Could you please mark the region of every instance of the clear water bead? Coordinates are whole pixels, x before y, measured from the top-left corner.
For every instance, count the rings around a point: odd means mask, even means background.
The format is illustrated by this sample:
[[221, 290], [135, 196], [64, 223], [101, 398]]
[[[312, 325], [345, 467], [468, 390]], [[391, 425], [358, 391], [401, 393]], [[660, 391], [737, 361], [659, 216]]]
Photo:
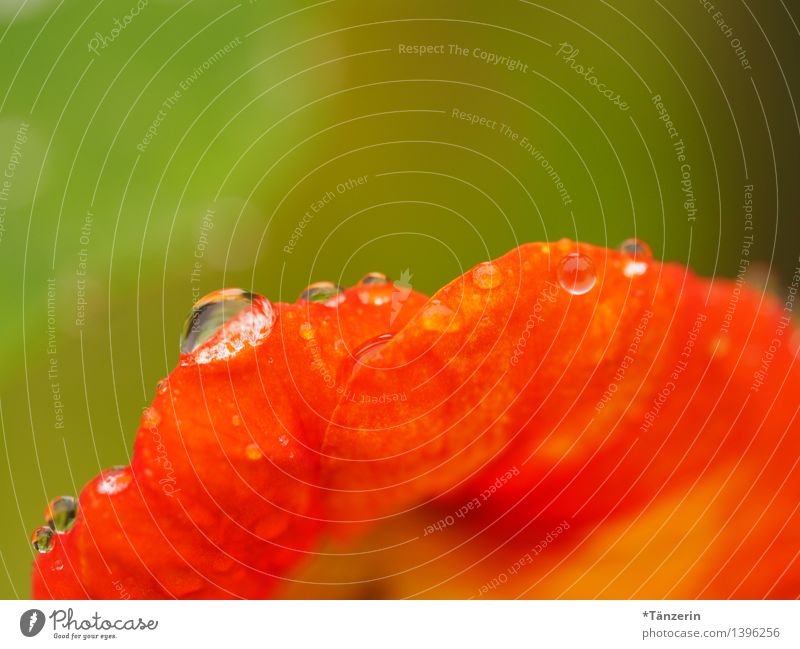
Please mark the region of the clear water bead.
[[385, 274], [378, 272], [373, 272], [368, 274], [361, 278], [359, 284], [363, 286], [376, 285], [383, 285], [388, 284], [390, 280]]
[[390, 341], [394, 338], [394, 334], [390, 333], [384, 333], [367, 340], [356, 348], [353, 353], [353, 357], [357, 365], [366, 365], [367, 358], [378, 352]]
[[53, 550], [55, 543], [55, 532], [49, 527], [40, 527], [35, 530], [31, 538], [32, 545], [37, 552], [41, 554], [46, 554]]
[[648, 244], [640, 240], [631, 238], [624, 241], [619, 245], [619, 250], [626, 258], [623, 274], [628, 277], [640, 276], [645, 273], [652, 258], [652, 252]]
[[[204, 363], [227, 358], [237, 353], [247, 344], [254, 345], [269, 334], [275, 321], [275, 315], [271, 304], [265, 297], [237, 288], [218, 290], [203, 297], [194, 305], [192, 311], [186, 321], [181, 337], [180, 349], [183, 354], [193, 354], [195, 362]], [[224, 329], [225, 336], [218, 336]]]
[[225, 323], [252, 305], [252, 294], [242, 289], [233, 288], [219, 290], [205, 296], [194, 304], [192, 311], [186, 321], [181, 340], [181, 352], [190, 354], [216, 334]]
[[499, 270], [495, 265], [490, 262], [486, 262], [477, 266], [473, 271], [473, 280], [476, 286], [482, 289], [487, 290], [496, 288], [500, 285], [502, 278]]
[[362, 304], [379, 306], [387, 303], [391, 301], [394, 288], [390, 279], [385, 274], [378, 272], [372, 272], [362, 277], [357, 286], [358, 290], [357, 295]]
[[620, 252], [626, 255], [645, 258], [652, 258], [652, 252], [648, 244], [644, 241], [633, 238], [629, 238], [622, 242], [619, 247]]
[[326, 281], [321, 281], [309, 285], [301, 294], [298, 299], [301, 301], [316, 303], [322, 303], [332, 307], [342, 302], [344, 298], [342, 287], [332, 282]]
[[455, 319], [455, 312], [447, 306], [443, 304], [438, 299], [434, 299], [427, 305], [422, 313], [421, 320], [421, 324], [425, 330], [443, 332], [447, 330], [455, 330], [460, 329]]
[[592, 289], [595, 285], [597, 280], [597, 276], [594, 264], [592, 260], [589, 256], [578, 253], [570, 253], [560, 260], [557, 272], [557, 278], [560, 286], [568, 292], [574, 295], [581, 295], [586, 293]]
[[61, 534], [67, 532], [73, 525], [77, 517], [78, 503], [77, 499], [71, 496], [61, 496], [50, 501], [45, 512], [45, 519], [48, 526], [55, 532]]
[[132, 476], [127, 469], [113, 469], [103, 472], [97, 485], [97, 492], [104, 495], [115, 495], [123, 491], [128, 487], [132, 480]]

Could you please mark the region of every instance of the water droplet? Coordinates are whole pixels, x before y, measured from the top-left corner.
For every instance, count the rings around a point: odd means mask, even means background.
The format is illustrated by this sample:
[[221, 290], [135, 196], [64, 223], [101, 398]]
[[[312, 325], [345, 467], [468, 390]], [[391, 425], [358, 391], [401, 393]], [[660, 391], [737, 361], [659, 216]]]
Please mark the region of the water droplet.
[[233, 414], [231, 420], [231, 424], [234, 426], [240, 426], [242, 422], [241, 416], [237, 414]]
[[627, 277], [634, 277], [643, 275], [646, 271], [648, 267], [648, 263], [641, 261], [630, 261], [625, 264], [625, 266], [623, 270], [623, 274]]
[[310, 322], [305, 322], [300, 325], [299, 332], [301, 337], [305, 340], [311, 340], [315, 335], [315, 331], [313, 327]]
[[227, 358], [237, 353], [248, 343], [253, 346], [270, 332], [275, 320], [275, 316], [271, 303], [263, 297], [237, 288], [224, 289], [208, 294], [196, 303], [186, 321], [182, 335], [180, 349], [183, 354], [194, 354], [194, 362], [204, 363]]
[[258, 445], [254, 443], [248, 444], [245, 448], [245, 453], [246, 457], [250, 460], [255, 461], [262, 459], [263, 455]]
[[378, 352], [395, 336], [391, 333], [384, 333], [370, 339], [358, 346], [353, 353], [353, 357], [357, 366], [366, 366], [368, 357], [379, 358]]
[[67, 532], [74, 524], [77, 514], [78, 504], [77, 499], [71, 496], [61, 496], [50, 501], [45, 512], [45, 521], [49, 527], [59, 534]]
[[346, 385], [359, 371], [365, 367], [372, 367], [367, 360], [377, 361], [380, 357], [380, 351], [395, 335], [391, 333], [384, 333], [367, 340], [356, 347], [341, 363], [337, 376], [339, 384]]
[[579, 253], [570, 253], [560, 260], [557, 272], [557, 278], [561, 287], [568, 292], [574, 295], [581, 295], [586, 293], [592, 289], [596, 283], [597, 277], [593, 261], [590, 257]]
[[97, 489], [98, 493], [106, 495], [115, 495], [125, 490], [129, 485], [132, 479], [131, 475], [126, 468], [124, 469], [114, 469], [103, 472], [97, 485]]
[[482, 289], [487, 290], [493, 289], [499, 286], [502, 280], [500, 271], [495, 265], [490, 262], [486, 262], [477, 266], [473, 271], [473, 280], [476, 286]]
[[288, 436], [284, 435], [280, 435], [277, 440], [280, 445], [282, 446], [286, 446], [289, 444], [289, 440]]
[[153, 407], [148, 407], [143, 413], [141, 423], [142, 426], [147, 429], [156, 429], [162, 419], [158, 411]]
[[391, 301], [394, 289], [390, 280], [385, 274], [377, 272], [373, 272], [366, 275], [359, 281], [357, 295], [361, 303], [368, 305], [380, 305], [385, 304]]
[[53, 563], [52, 570], [55, 572], [63, 570], [64, 565], [62, 561], [61, 560], [57, 560]]
[[357, 294], [358, 298], [362, 304], [379, 306], [388, 303], [392, 300], [392, 296], [398, 292], [388, 280], [383, 283], [376, 282], [359, 284]]
[[164, 394], [168, 391], [169, 387], [169, 382], [167, 378], [160, 380], [157, 384], [157, 394]]
[[384, 285], [389, 283], [389, 279], [385, 274], [377, 272], [373, 272], [366, 275], [360, 280], [359, 284], [363, 286], [372, 285]]
[[31, 538], [32, 544], [35, 550], [41, 554], [46, 554], [53, 550], [55, 543], [55, 532], [49, 527], [39, 527], [34, 532]]
[[181, 352], [186, 353], [191, 353], [217, 333], [226, 322], [251, 306], [252, 302], [251, 294], [241, 289], [224, 289], [204, 296], [194, 305], [191, 313], [186, 322], [181, 342]]
[[457, 329], [454, 320], [454, 311], [437, 300], [433, 300], [427, 307], [422, 314], [422, 325], [424, 329], [431, 331], [443, 331], [447, 329]]
[[631, 277], [643, 275], [646, 271], [649, 263], [652, 258], [652, 253], [648, 244], [643, 241], [636, 239], [627, 239], [620, 244], [619, 251], [627, 258], [624, 266], [623, 273], [626, 277]]
[[345, 298], [342, 287], [331, 282], [324, 281], [311, 284], [299, 296], [299, 301], [303, 301], [315, 303], [322, 303], [328, 306], [335, 306], [343, 301]]
[[648, 259], [652, 257], [652, 252], [649, 246], [646, 242], [634, 238], [630, 238], [622, 242], [619, 247], [620, 252], [625, 255]]

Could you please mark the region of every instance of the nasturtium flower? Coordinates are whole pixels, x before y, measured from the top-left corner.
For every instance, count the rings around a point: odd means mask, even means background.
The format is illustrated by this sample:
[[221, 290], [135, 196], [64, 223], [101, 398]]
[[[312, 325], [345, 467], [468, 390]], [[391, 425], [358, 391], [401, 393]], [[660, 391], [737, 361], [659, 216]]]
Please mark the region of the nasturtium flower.
[[261, 296], [231, 288], [206, 297], [188, 320], [180, 363], [160, 385], [140, 424], [130, 466], [105, 470], [83, 489], [71, 526], [37, 554], [32, 578], [35, 598], [248, 598], [314, 596], [751, 598], [800, 596], [800, 466], [798, 340], [791, 316], [794, 292], [777, 298], [731, 281], [699, 278], [683, 266], [653, 260], [646, 246], [630, 244], [616, 250], [566, 241], [525, 245], [467, 272], [429, 298], [376, 272], [351, 289], [317, 287], [293, 304], [271, 303]]

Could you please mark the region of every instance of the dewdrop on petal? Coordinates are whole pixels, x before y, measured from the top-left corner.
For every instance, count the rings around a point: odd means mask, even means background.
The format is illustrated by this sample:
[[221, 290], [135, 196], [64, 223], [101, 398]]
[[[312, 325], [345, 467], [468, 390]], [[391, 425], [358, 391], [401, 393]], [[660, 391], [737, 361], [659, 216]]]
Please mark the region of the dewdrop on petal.
[[581, 295], [586, 293], [591, 290], [595, 286], [597, 279], [594, 263], [589, 256], [578, 253], [570, 253], [563, 258], [559, 263], [557, 271], [557, 277], [559, 285], [565, 290], [573, 295]]

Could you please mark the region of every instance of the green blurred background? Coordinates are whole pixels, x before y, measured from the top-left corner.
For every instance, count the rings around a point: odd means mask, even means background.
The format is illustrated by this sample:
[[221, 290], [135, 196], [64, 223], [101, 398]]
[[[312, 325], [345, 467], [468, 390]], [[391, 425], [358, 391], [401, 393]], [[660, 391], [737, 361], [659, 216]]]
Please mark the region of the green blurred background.
[[[751, 282], [781, 284], [797, 265], [799, 129], [794, 93], [800, 81], [800, 9], [795, 1], [665, 0], [521, 2], [325, 2], [122, 0], [96, 2], [3, 0], [0, 6], [0, 166], [0, 269], [4, 278], [0, 346], [0, 515], [0, 598], [28, 597], [32, 552], [29, 540], [49, 497], [73, 493], [104, 466], [127, 463], [140, 413], [178, 358], [178, 333], [194, 297], [226, 285], [250, 288], [275, 300], [293, 300], [310, 281], [329, 279], [348, 285], [373, 269], [397, 277], [409, 267], [416, 290], [432, 291], [474, 264], [527, 241], [566, 237], [614, 246], [631, 235], [648, 241], [657, 257], [685, 262], [704, 275], [735, 275], [744, 235], [753, 233], [755, 257], [764, 262], [747, 273]], [[683, 140], [695, 205], [688, 208], [674, 142]], [[312, 214], [290, 254], [284, 250], [309, 206], [327, 196], [326, 204]], [[753, 184], [753, 231], [744, 231], [743, 192]], [[680, 136], [671, 138], [652, 100], [659, 94]], [[607, 99], [591, 83], [592, 76], [618, 94], [627, 111]], [[486, 118], [483, 126], [454, 116], [454, 109]], [[520, 61], [513, 67], [489, 63], [488, 54]], [[407, 52], [413, 45], [443, 46], [421, 55]], [[524, 137], [539, 151], [539, 159], [522, 145]], [[338, 185], [365, 176], [353, 189]]]

